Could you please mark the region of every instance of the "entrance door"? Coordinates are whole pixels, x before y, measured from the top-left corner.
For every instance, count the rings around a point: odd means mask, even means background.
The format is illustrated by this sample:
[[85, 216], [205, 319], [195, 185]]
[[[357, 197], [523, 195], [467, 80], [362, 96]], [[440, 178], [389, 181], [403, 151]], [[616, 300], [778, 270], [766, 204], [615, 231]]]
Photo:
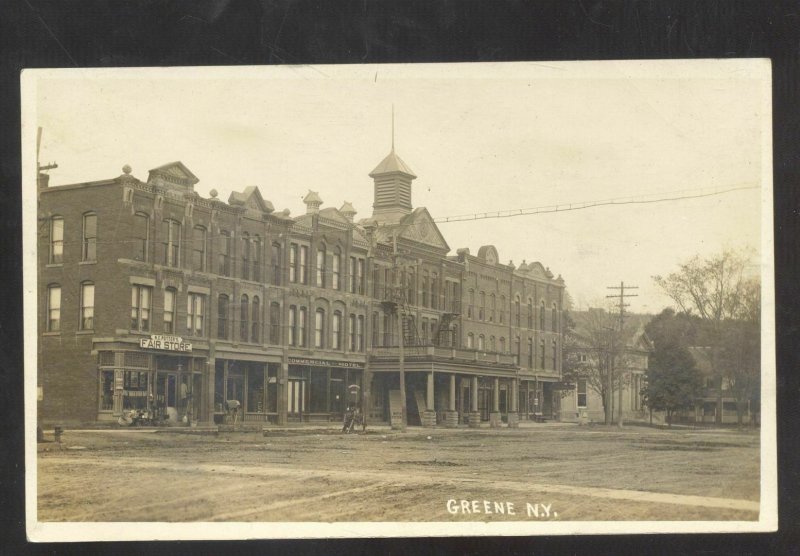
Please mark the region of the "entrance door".
[[478, 408], [481, 415], [481, 421], [488, 421], [489, 419], [490, 399], [492, 395], [492, 390], [487, 387], [479, 387], [478, 394]]
[[458, 408], [460, 417], [462, 424], [466, 424], [468, 421], [468, 415], [471, 410], [470, 407], [470, 387], [468, 381], [462, 381], [460, 391], [460, 398], [458, 401]]
[[173, 373], [159, 373], [158, 376], [156, 397], [158, 404], [163, 407], [168, 407], [177, 408], [177, 375]]
[[296, 379], [288, 379], [288, 413], [293, 416], [298, 417], [305, 411], [305, 381]]

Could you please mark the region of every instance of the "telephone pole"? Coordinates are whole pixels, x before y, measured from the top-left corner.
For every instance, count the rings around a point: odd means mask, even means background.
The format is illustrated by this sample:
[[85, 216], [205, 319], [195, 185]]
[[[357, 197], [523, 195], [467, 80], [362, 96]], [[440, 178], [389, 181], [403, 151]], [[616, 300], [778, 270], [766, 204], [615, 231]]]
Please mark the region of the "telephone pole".
[[[625, 303], [625, 299], [631, 297], [636, 297], [637, 294], [625, 293], [626, 289], [630, 290], [639, 288], [636, 286], [627, 286], [621, 281], [619, 286], [611, 286], [606, 289], [618, 290], [619, 294], [609, 295], [605, 296], [608, 298], [619, 298], [619, 330], [621, 336], [624, 328], [625, 308], [630, 305]], [[623, 378], [621, 374], [620, 375], [618, 394], [617, 423], [620, 429], [623, 425]], [[615, 359], [616, 355], [612, 347], [611, 360], [611, 367], [609, 370], [609, 377], [615, 368]], [[617, 347], [624, 349], [624, 344]], [[618, 344], [623, 342], [620, 335], [620, 341]], [[619, 372], [622, 373], [622, 368]]]

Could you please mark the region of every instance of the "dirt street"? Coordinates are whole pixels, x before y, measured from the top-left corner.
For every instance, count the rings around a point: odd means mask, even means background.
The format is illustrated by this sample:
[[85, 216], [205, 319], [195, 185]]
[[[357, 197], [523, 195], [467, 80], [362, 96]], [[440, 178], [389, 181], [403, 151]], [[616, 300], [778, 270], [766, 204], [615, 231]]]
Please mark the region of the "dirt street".
[[333, 429], [302, 429], [195, 436], [170, 430], [65, 431], [61, 448], [55, 443], [40, 444], [38, 463], [39, 521], [481, 521], [504, 520], [753, 520], [758, 518], [759, 482], [759, 436], [753, 432], [686, 430], [672, 431], [630, 426], [622, 430], [554, 424], [530, 426], [514, 430], [412, 429], [403, 434], [385, 429], [343, 436]]

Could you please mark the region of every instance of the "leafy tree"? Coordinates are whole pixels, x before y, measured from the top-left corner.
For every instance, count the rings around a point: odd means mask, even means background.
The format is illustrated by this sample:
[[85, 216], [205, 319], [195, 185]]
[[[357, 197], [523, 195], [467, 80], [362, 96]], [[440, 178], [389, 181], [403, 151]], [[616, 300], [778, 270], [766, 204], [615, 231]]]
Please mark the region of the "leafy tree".
[[717, 406], [717, 422], [721, 423], [722, 413], [722, 381], [725, 371], [722, 356], [725, 322], [741, 316], [742, 304], [747, 293], [745, 270], [750, 263], [747, 254], [731, 250], [726, 250], [719, 254], [705, 259], [696, 256], [679, 266], [679, 270], [665, 277], [655, 276], [654, 280], [673, 300], [684, 313], [697, 315], [705, 325], [708, 336], [711, 369], [718, 387]]

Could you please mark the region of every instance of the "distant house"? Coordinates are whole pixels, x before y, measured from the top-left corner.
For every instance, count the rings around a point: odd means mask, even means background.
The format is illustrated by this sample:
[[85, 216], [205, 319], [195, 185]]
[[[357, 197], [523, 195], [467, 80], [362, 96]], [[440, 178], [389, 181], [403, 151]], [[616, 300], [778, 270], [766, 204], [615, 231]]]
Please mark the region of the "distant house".
[[[561, 405], [561, 421], [603, 422], [605, 417], [600, 385], [609, 361], [610, 345], [610, 330], [618, 321], [617, 316], [602, 309], [589, 309], [570, 313], [575, 325], [573, 330], [568, 333], [571, 337], [571, 347], [565, 357], [569, 364], [584, 368], [586, 378], [578, 378], [571, 389], [565, 390]], [[640, 392], [645, 384], [645, 376], [648, 366], [649, 356], [653, 349], [652, 343], [643, 329], [651, 317], [647, 315], [632, 315], [626, 315], [624, 330], [615, 341], [622, 341], [624, 346], [615, 360], [616, 373], [622, 368], [623, 378], [622, 405], [623, 420], [644, 420], [647, 412]], [[619, 410], [618, 392], [615, 388], [611, 405], [615, 421]]]
[[[737, 423], [737, 408], [736, 400], [731, 390], [727, 378], [715, 376], [712, 370], [711, 359], [711, 348], [694, 346], [688, 349], [695, 362], [696, 366], [702, 377], [702, 394], [696, 401], [693, 411], [689, 411], [677, 416], [678, 421], [694, 423], [716, 423], [720, 389], [722, 396], [722, 413], [721, 424]], [[755, 407], [751, 407], [751, 403], [748, 399], [747, 408], [743, 415], [744, 421], [749, 421], [751, 417], [751, 411], [758, 411]]]

